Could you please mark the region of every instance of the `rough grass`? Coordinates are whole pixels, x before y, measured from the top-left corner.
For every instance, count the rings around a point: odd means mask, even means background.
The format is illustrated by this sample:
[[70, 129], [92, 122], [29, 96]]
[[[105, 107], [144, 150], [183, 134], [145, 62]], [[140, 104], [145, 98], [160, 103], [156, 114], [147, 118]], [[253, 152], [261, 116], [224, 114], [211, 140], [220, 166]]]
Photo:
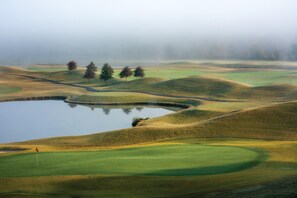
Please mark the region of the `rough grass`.
[[9, 85], [5, 84], [0, 84], [0, 94], [8, 94], [17, 92], [21, 91], [21, 88], [19, 87]]
[[186, 78], [176, 79], [170, 80], [146, 78], [128, 82], [116, 85], [111, 87], [111, 89], [120, 90], [124, 90], [137, 91], [157, 94], [164, 95], [186, 96], [190, 97], [192, 96], [207, 97], [225, 97], [230, 95], [234, 95], [236, 93], [240, 90], [248, 89], [245, 86], [227, 81], [210, 78], [194, 77], [188, 77]]
[[194, 123], [215, 117], [224, 114], [221, 112], [211, 111], [205, 110], [201, 110], [197, 108], [190, 108], [190, 109], [179, 111], [173, 114], [169, 114], [164, 116], [150, 119], [140, 124], [140, 126], [151, 126], [166, 127], [171, 126], [171, 127], [175, 126], [182, 125], [184, 126], [189, 124]]
[[250, 87], [245, 85], [232, 82], [225, 80], [210, 78], [199, 77], [195, 76], [196, 77], [190, 77], [170, 80], [166, 80], [159, 78], [146, 78], [127, 82], [118, 84], [111, 87], [110, 88], [114, 90], [124, 90], [144, 92], [163, 95], [183, 96], [194, 97], [198, 97], [216, 99], [226, 99], [249, 100], [272, 100], [293, 100], [297, 98], [297, 87], [292, 85], [275, 85], [255, 87]]
[[[160, 74], [155, 76], [148, 76], [142, 79], [138, 79], [132, 78], [127, 82], [121, 79], [116, 76], [112, 79], [108, 81], [106, 85], [103, 81], [98, 78], [89, 80], [82, 78], [83, 70], [72, 71], [36, 72], [29, 72], [24, 70], [13, 68], [1, 67], [5, 73], [18, 74], [24, 74], [31, 76], [44, 78], [77, 85], [90, 86], [100, 89], [118, 91], [135, 91], [147, 93], [152, 93], [162, 95], [168, 95], [196, 97], [200, 97], [216, 99], [258, 100], [293, 100], [297, 99], [296, 88], [294, 84], [294, 72], [290, 71], [277, 70], [253, 71], [239, 69], [235, 70], [225, 69], [221, 71], [210, 66], [208, 67], [203, 67], [195, 65], [174, 66], [155, 67], [148, 67], [147, 71], [153, 71], [157, 74], [160, 70]], [[259, 85], [264, 85], [266, 86], [250, 87], [243, 84], [240, 75], [244, 76], [251, 81], [255, 81]], [[276, 75], [285, 76], [287, 79], [289, 74], [291, 74], [291, 84], [279, 84]], [[192, 70], [203, 71], [210, 72], [204, 78], [200, 75], [193, 76]], [[276, 76], [269, 77], [270, 81], [275, 83], [260, 83], [259, 79], [269, 76], [269, 72]], [[189, 75], [185, 75], [181, 79], [179, 75], [174, 77], [175, 74], [170, 74], [171, 70], [179, 72], [187, 71]], [[239, 75], [238, 79], [232, 79], [227, 76], [230, 75]], [[172, 75], [169, 79], [161, 73], [164, 72], [168, 72], [168, 75]], [[71, 90], [73, 87], [68, 86]]]
[[[162, 122], [159, 118], [156, 123], [152, 122], [148, 126], [139, 127], [104, 133], [100, 133], [86, 136], [51, 138], [26, 142], [26, 144], [37, 144], [55, 146], [76, 147], [87, 146], [110, 147], [136, 144], [141, 143], [180, 138], [199, 137], [233, 137], [265, 139], [284, 140], [297, 140], [296, 132], [297, 126], [296, 120], [297, 118], [297, 102], [293, 102], [289, 103], [281, 104], [233, 113], [228, 113], [224, 115], [198, 122], [191, 123], [187, 125], [184, 124], [179, 127], [175, 125], [172, 127], [168, 126], [162, 127]], [[175, 119], [179, 119], [182, 114], [177, 114]], [[164, 116], [165, 121], [163, 122], [166, 126], [166, 116]]]
[[162, 90], [162, 93], [168, 93], [177, 94], [175, 93], [192, 95], [211, 96], [222, 97], [228, 94], [232, 94], [233, 92], [237, 90], [247, 88], [243, 86], [242, 85], [216, 79], [209, 78], [193, 77], [189, 77], [187, 78], [183, 78], [171, 80], [154, 84], [153, 87], [158, 90]]

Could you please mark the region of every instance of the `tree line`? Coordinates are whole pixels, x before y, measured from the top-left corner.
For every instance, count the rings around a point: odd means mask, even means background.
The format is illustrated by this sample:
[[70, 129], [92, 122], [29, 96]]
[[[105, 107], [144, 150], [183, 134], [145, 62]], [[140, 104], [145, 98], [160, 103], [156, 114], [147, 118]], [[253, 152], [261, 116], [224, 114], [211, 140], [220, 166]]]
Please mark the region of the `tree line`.
[[[135, 77], [139, 78], [143, 78], [145, 75], [144, 69], [140, 66], [136, 67], [132, 72], [132, 70], [129, 66], [125, 66], [121, 71], [119, 74], [120, 79], [121, 78], [125, 78], [127, 82], [127, 78], [133, 75]], [[106, 82], [110, 79], [113, 78], [114, 70], [110, 64], [108, 63], [104, 63], [101, 69], [101, 72], [98, 78]], [[90, 64], [86, 66], [86, 68], [83, 78], [90, 79], [92, 79], [96, 77], [96, 72], [98, 69], [94, 63], [92, 61]], [[67, 63], [68, 69], [69, 71], [78, 69], [77, 68], [77, 64], [75, 61], [71, 61]]]

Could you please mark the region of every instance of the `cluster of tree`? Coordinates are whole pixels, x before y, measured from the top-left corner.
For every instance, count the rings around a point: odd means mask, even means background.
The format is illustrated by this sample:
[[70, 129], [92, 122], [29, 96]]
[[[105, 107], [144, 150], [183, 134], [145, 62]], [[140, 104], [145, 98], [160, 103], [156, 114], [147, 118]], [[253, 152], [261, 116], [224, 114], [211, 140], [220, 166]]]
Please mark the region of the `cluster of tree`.
[[[127, 78], [133, 75], [138, 78], [142, 78], [145, 76], [144, 69], [140, 66], [136, 67], [134, 71], [128, 66], [127, 66], [123, 68], [119, 74], [119, 77], [122, 78], [126, 78], [126, 82], [127, 80]], [[100, 79], [106, 82], [108, 80], [112, 78], [114, 73], [114, 69], [112, 67], [109, 63], [104, 63], [101, 69], [101, 72], [99, 76]], [[92, 62], [90, 64], [86, 66], [86, 69], [84, 74], [83, 77], [87, 79], [91, 79], [95, 78], [97, 69], [96, 65]], [[77, 68], [77, 64], [75, 61], [71, 61], [67, 63], [68, 69], [69, 70], [76, 70]]]
[[143, 68], [139, 66], [134, 69], [136, 70], [132, 71], [132, 69], [128, 66], [126, 66], [126, 68], [125, 66], [119, 74], [120, 78], [126, 78], [126, 82], [127, 80], [127, 78], [133, 75], [135, 76], [133, 77], [142, 78], [146, 75], [145, 74]]

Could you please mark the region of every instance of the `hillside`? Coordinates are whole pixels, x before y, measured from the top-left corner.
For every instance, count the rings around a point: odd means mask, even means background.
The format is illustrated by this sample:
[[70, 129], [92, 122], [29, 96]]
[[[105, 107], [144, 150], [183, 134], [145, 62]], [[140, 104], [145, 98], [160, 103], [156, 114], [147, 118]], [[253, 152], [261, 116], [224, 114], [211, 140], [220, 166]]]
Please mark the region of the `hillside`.
[[[116, 146], [136, 144], [147, 142], [173, 139], [199, 137], [209, 137], [240, 138], [249, 138], [277, 140], [297, 140], [296, 132], [297, 133], [297, 102], [291, 102], [255, 109], [232, 113], [230, 113], [207, 120], [195, 122], [191, 124], [164, 128], [160, 124], [160, 117], [156, 125], [152, 122], [146, 126], [127, 129], [104, 133], [100, 133], [84, 136], [64, 137], [36, 140], [25, 142], [25, 144], [37, 144], [55, 146], [77, 147], [86, 146], [111, 147]], [[168, 118], [169, 117], [163, 116], [165, 123]], [[174, 114], [178, 116], [174, 119], [179, 119], [180, 114]]]

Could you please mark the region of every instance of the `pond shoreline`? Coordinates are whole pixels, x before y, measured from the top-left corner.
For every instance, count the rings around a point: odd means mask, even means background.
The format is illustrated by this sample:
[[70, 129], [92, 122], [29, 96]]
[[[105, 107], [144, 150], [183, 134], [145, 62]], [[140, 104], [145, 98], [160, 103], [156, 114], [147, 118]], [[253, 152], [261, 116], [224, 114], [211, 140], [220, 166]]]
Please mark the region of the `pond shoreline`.
[[[20, 142], [30, 140], [45, 138], [65, 136], [72, 136], [87, 135], [102, 132], [131, 128], [131, 123], [135, 117], [148, 117], [152, 118], [166, 115], [175, 112], [170, 108], [166, 108], [159, 106], [143, 106], [137, 105], [129, 107], [128, 106], [119, 108], [115, 106], [110, 108], [105, 106], [96, 106], [80, 105], [74, 106], [61, 100], [42, 100], [38, 101], [34, 98], [36, 100], [28, 101], [20, 101], [4, 102], [0, 103], [0, 107], [1, 111], [0, 115], [4, 124], [1, 128], [1, 143]], [[1, 148], [0, 151], [4, 151]]]
[[76, 104], [85, 105], [112, 105], [110, 106], [115, 105], [119, 106], [122, 105], [152, 105], [168, 107], [176, 107], [186, 109], [192, 107], [192, 105], [188, 104], [180, 103], [160, 102], [87, 102], [73, 101], [71, 100], [71, 96], [40, 96], [36, 97], [32, 97], [18, 98], [14, 99], [0, 100], [0, 102], [6, 102], [21, 101], [25, 101], [44, 100], [62, 100], [66, 103]]

